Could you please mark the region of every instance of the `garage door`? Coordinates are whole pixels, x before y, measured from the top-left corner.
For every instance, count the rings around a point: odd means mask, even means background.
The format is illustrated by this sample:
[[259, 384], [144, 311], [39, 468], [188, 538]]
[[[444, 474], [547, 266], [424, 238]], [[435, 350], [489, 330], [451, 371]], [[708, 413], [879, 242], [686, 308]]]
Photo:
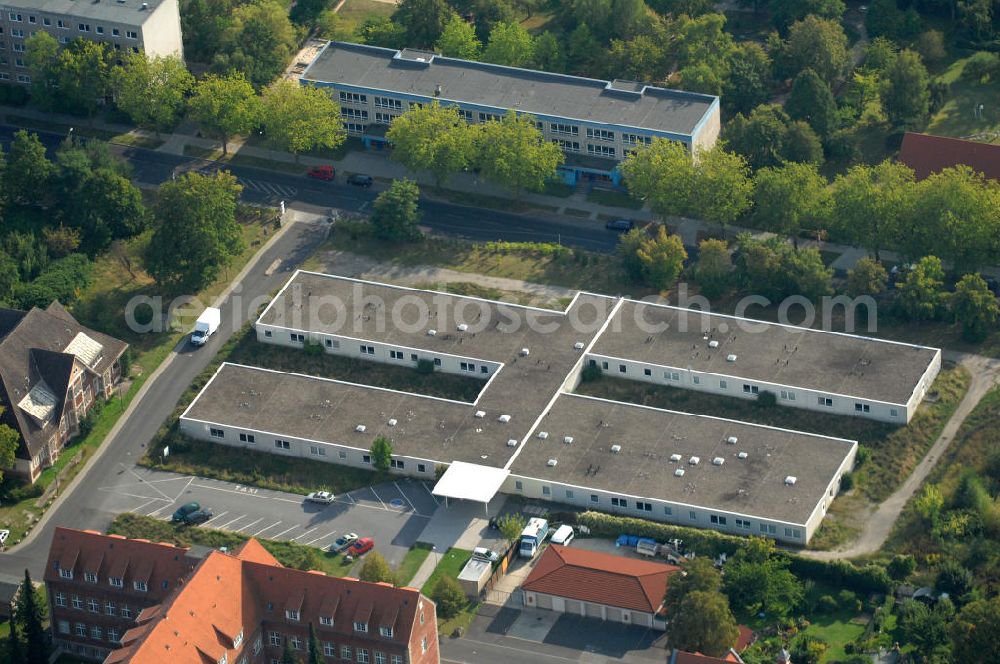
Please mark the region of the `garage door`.
[[617, 608], [609, 607], [607, 609], [607, 620], [614, 622], [622, 622], [622, 610]]
[[589, 617], [601, 619], [603, 616], [602, 612], [601, 605], [590, 603], [586, 603], [586, 616]]
[[644, 613], [637, 613], [632, 613], [632, 621], [634, 625], [645, 627], [652, 627], [652, 614]]
[[537, 607], [541, 609], [552, 609], [552, 597], [553, 596], [541, 593], [537, 593]]
[[577, 615], [582, 615], [582, 605], [580, 601], [566, 599], [565, 612], [570, 614]]

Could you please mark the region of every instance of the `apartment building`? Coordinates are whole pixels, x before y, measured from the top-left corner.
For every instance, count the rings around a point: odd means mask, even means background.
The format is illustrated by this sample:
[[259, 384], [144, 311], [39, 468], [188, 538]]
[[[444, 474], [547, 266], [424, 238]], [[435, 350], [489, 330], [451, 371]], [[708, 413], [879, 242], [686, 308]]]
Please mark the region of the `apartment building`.
[[145, 52], [152, 56], [183, 55], [178, 0], [4, 0], [0, 5], [0, 83], [30, 84], [31, 80], [27, 65], [25, 40], [38, 31], [48, 32], [61, 44], [65, 45], [78, 38], [102, 42], [119, 52]]
[[560, 145], [567, 157], [559, 173], [570, 185], [582, 179], [619, 183], [618, 164], [632, 151], [658, 137], [681, 142], [692, 150], [710, 148], [717, 141], [721, 127], [718, 97], [663, 88], [632, 81], [606, 81], [463, 60], [412, 49], [398, 50], [332, 41], [323, 48], [301, 76], [302, 83], [333, 89], [340, 101], [346, 129], [374, 150], [387, 147], [385, 133], [392, 120], [413, 106], [435, 102], [456, 106], [468, 122], [477, 123], [500, 119], [510, 109], [533, 116], [545, 139]]

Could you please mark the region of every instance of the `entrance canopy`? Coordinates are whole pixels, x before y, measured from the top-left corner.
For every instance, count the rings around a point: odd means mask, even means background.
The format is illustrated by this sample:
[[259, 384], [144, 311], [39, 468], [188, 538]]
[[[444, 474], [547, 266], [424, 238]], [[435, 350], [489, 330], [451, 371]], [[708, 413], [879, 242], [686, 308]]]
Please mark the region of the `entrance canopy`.
[[454, 461], [434, 487], [432, 493], [439, 497], [468, 500], [477, 502], [488, 503], [497, 493], [509, 474], [509, 470], [458, 461]]

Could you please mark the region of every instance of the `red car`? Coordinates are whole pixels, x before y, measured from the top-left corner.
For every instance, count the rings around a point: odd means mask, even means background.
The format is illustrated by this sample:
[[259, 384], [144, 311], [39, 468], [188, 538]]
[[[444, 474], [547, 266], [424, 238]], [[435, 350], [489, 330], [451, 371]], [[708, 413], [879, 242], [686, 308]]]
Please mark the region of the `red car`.
[[361, 556], [374, 548], [375, 543], [372, 538], [362, 537], [353, 543], [346, 551], [345, 555], [355, 558]]
[[312, 178], [325, 181], [334, 181], [336, 173], [334, 168], [329, 165], [321, 165], [309, 168], [307, 175]]

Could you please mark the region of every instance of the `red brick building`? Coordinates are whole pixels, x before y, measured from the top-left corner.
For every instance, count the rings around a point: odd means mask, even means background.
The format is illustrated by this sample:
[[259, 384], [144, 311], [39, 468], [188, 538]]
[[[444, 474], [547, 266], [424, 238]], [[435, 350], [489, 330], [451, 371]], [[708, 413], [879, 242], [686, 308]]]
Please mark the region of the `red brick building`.
[[[149, 603], [135, 618], [129, 630], [120, 633], [120, 647], [107, 654], [105, 663], [169, 664], [270, 664], [279, 661], [286, 643], [304, 658], [308, 647], [309, 625], [315, 629], [323, 661], [365, 664], [436, 664], [440, 662], [435, 604], [416, 590], [285, 568], [252, 538], [232, 554], [213, 550], [158, 603]], [[119, 542], [112, 537], [61, 529], [65, 542], [81, 535]], [[53, 614], [54, 633], [64, 612], [60, 607], [59, 615]], [[64, 579], [57, 572], [55, 587]], [[76, 614], [89, 610], [86, 604]]]
[[55, 300], [45, 309], [34, 308], [27, 312], [0, 308], [0, 403], [4, 411], [0, 421], [18, 431], [21, 437], [13, 472], [34, 482], [43, 469], [53, 463], [68, 440], [78, 433], [80, 424], [97, 398], [110, 398], [114, 386], [121, 377], [121, 357], [128, 347], [124, 342], [82, 326]]

